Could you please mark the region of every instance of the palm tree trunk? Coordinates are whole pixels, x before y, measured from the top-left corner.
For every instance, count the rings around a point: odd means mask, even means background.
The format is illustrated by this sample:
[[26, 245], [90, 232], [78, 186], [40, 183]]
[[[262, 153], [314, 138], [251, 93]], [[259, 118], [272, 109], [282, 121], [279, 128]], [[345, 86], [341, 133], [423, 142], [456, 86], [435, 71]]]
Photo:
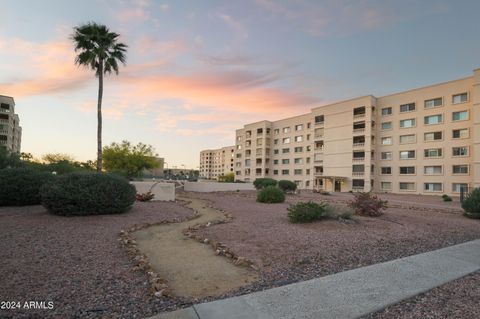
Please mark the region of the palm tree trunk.
[[102, 109], [103, 87], [103, 59], [100, 59], [99, 62], [98, 76], [99, 80], [98, 96], [97, 113], [97, 172], [102, 172], [103, 165], [102, 146]]

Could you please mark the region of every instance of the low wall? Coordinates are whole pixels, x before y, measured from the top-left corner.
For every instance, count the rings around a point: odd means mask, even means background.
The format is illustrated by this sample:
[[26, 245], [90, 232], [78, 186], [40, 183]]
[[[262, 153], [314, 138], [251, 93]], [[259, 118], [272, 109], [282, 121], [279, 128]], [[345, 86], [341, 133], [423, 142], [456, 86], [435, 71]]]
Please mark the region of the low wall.
[[175, 184], [171, 183], [147, 182], [139, 182], [135, 181], [130, 183], [136, 187], [137, 193], [147, 193], [152, 187], [151, 191], [154, 195], [153, 201], [175, 201]]
[[200, 192], [218, 192], [227, 191], [248, 190], [255, 190], [255, 189], [252, 183], [234, 183], [212, 182], [185, 182], [184, 189], [185, 191]]

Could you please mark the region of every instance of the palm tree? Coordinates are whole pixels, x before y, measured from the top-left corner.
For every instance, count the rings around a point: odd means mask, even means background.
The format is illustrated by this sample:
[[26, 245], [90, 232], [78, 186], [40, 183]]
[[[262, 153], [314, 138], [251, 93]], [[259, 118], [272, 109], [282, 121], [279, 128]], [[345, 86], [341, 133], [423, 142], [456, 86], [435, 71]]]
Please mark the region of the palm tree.
[[119, 70], [119, 62], [125, 65], [126, 59], [126, 51], [127, 45], [117, 42], [119, 34], [110, 31], [105, 25], [100, 25], [92, 22], [74, 28], [74, 32], [72, 37], [75, 47], [75, 52], [79, 52], [75, 60], [75, 64], [94, 70], [99, 81], [97, 112], [98, 123], [97, 132], [97, 171], [101, 173], [103, 164], [102, 161], [102, 110], [103, 84], [103, 75], [114, 71], [118, 76]]

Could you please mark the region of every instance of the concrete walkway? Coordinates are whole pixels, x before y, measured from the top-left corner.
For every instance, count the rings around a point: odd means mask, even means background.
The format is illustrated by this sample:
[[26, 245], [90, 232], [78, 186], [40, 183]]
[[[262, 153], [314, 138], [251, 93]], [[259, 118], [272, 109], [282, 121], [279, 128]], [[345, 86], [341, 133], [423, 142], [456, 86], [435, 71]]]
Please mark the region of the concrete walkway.
[[164, 313], [150, 318], [153, 319], [241, 319], [334, 318], [356, 318], [376, 311], [476, 271], [480, 270], [480, 239], [465, 243], [421, 254], [343, 272], [328, 276], [241, 296], [195, 305], [191, 307], [168, 313]]

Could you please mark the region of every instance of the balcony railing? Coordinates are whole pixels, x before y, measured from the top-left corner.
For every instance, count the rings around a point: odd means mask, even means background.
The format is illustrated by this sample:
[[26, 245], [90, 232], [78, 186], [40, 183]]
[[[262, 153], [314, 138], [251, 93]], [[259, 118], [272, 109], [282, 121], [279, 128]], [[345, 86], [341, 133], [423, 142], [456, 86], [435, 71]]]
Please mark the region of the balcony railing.
[[0, 140], [0, 144], [5, 145], [7, 144], [7, 141], [5, 140]]
[[361, 133], [365, 132], [365, 128], [355, 128], [357, 129], [353, 129], [353, 133], [358, 134], [356, 133]]
[[10, 113], [10, 110], [5, 109], [1, 108], [0, 109], [0, 113]]
[[360, 162], [365, 160], [365, 157], [359, 157], [351, 159], [355, 162]]
[[323, 176], [324, 173], [322, 172], [314, 172], [314, 176]]
[[365, 172], [352, 172], [352, 176], [364, 176]]
[[364, 147], [365, 146], [365, 142], [360, 142], [356, 143], [353, 143], [353, 147]]
[[364, 186], [352, 186], [352, 189], [357, 190], [363, 190], [364, 188]]
[[320, 122], [315, 122], [315, 124], [316, 126], [320, 126], [324, 125], [324, 121]]
[[360, 118], [361, 118], [365, 117], [366, 113], [362, 113], [358, 114], [354, 114], [353, 116], [355, 119]]

